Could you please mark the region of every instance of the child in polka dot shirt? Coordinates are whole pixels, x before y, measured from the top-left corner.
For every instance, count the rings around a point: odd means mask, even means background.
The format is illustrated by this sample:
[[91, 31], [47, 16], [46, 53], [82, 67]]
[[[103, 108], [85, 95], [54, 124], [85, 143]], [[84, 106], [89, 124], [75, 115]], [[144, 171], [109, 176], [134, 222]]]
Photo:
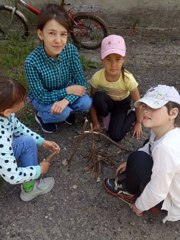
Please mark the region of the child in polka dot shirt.
[[52, 141], [48, 141], [43, 138], [38, 134], [32, 131], [23, 124], [16, 118], [15, 113], [20, 111], [24, 104], [24, 100], [26, 95], [26, 91], [24, 87], [19, 83], [15, 80], [5, 77], [0, 76], [0, 175], [3, 179], [11, 184], [21, 184], [21, 189], [20, 198], [24, 201], [29, 201], [38, 196], [44, 194], [48, 192], [53, 188], [54, 184], [54, 177], [49, 177], [41, 179], [40, 180], [40, 176], [47, 173], [50, 165], [50, 163], [45, 161], [41, 161], [39, 165], [37, 155], [37, 145], [40, 145], [52, 152], [60, 153], [60, 149], [59, 145]]

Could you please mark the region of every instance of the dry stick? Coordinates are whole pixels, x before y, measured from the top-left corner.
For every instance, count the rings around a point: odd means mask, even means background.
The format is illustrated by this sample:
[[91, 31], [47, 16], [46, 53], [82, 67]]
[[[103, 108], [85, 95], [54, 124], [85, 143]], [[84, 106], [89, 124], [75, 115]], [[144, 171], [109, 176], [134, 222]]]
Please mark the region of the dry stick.
[[[49, 153], [48, 157], [43, 160], [43, 161], [47, 162], [51, 164], [53, 160], [53, 157], [59, 153], [55, 152], [54, 152], [50, 154]], [[44, 178], [45, 174], [44, 175], [43, 173], [42, 178]]]
[[53, 157], [59, 153], [56, 152], [52, 152], [54, 153], [49, 154], [47, 158], [43, 160], [46, 162], [49, 162], [51, 164], [53, 160]]
[[[92, 134], [92, 157], [94, 169], [94, 172], [97, 172], [97, 164], [95, 160], [97, 159], [95, 159], [96, 157], [96, 152], [95, 141], [93, 131]], [[92, 126], [91, 124], [91, 128], [92, 130]]]
[[130, 203], [127, 201], [121, 198], [118, 198], [129, 206], [133, 205], [131, 204], [133, 203]]
[[[85, 122], [83, 126], [82, 132], [81, 132], [80, 136], [79, 136], [75, 146], [74, 150], [71, 155], [69, 159], [67, 160], [67, 164], [71, 165], [70, 164], [77, 151], [82, 140], [86, 134], [94, 134], [102, 136], [108, 140], [122, 150], [127, 152], [131, 152], [131, 151], [126, 149], [122, 147], [116, 142], [104, 134], [103, 133], [92, 130], [93, 129], [85, 131], [88, 121], [86, 117], [85, 120]], [[69, 169], [68, 170], [69, 172]]]
[[82, 131], [76, 142], [74, 149], [70, 157], [67, 161], [68, 166], [69, 164], [68, 171], [70, 170], [69, 167], [70, 169], [70, 164], [78, 149], [80, 144], [81, 144], [81, 140], [82, 141], [84, 137], [84, 133], [88, 123], [88, 121], [86, 117], [85, 120]]
[[94, 134], [102, 136], [108, 140], [122, 150], [127, 152], [131, 152], [131, 151], [122, 147], [116, 142], [104, 134], [103, 133], [92, 130], [88, 130], [90, 131], [85, 131], [84, 134], [90, 134], [94, 133]]

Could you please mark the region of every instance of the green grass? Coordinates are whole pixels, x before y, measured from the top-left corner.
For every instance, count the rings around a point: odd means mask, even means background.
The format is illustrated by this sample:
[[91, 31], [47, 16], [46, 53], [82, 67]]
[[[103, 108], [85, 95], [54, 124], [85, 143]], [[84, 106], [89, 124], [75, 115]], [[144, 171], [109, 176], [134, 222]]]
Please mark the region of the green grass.
[[22, 84], [26, 85], [26, 80], [24, 68], [24, 62], [28, 54], [34, 49], [35, 45], [35, 40], [31, 39], [24, 40], [20, 38], [16, 39], [12, 39], [6, 40], [0, 45], [0, 68], [4, 75], [6, 75], [16, 79], [22, 83]]

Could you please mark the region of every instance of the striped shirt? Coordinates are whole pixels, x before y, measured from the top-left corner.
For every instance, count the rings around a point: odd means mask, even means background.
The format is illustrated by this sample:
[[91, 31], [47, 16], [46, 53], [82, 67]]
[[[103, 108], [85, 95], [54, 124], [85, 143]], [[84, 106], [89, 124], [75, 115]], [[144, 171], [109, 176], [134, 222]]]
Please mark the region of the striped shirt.
[[79, 85], [87, 87], [87, 83], [85, 78], [77, 49], [74, 45], [68, 43], [65, 47], [55, 60], [51, 58], [46, 54], [42, 44], [39, 44], [35, 50], [29, 55], [25, 61], [25, 67], [28, 84], [29, 90], [29, 96], [35, 98], [38, 102], [46, 104], [50, 104], [65, 98], [72, 104], [72, 103], [78, 99], [78, 96], [71, 94], [68, 95], [66, 91], [66, 87], [73, 85]]

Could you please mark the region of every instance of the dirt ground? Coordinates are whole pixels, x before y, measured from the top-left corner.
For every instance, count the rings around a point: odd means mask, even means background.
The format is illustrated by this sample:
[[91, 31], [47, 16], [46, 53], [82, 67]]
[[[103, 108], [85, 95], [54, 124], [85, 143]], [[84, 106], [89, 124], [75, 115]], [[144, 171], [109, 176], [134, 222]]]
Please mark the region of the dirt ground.
[[[92, 154], [91, 148], [93, 142], [92, 135], [85, 136], [78, 149], [76, 145], [79, 134], [82, 130], [84, 120], [83, 115], [77, 114], [78, 121], [73, 127], [66, 124], [59, 124], [57, 133], [50, 135], [45, 135], [36, 124], [32, 128], [45, 137], [57, 141], [61, 146], [61, 154], [57, 156], [47, 176], [54, 176], [55, 180], [55, 185], [52, 191], [48, 194], [37, 198], [28, 203], [22, 202], [19, 198], [20, 186], [13, 186], [6, 183], [3, 186], [0, 193], [0, 207], [1, 211], [0, 226], [0, 239], [5, 240], [116, 240], [136, 240], [149, 239], [153, 240], [164, 239], [171, 240], [180, 239], [180, 222], [172, 222], [162, 223], [163, 213], [156, 215], [150, 212], [146, 212], [143, 217], [138, 217], [133, 214], [125, 203], [111, 196], [105, 192], [102, 186], [103, 179], [109, 177], [113, 177], [117, 166], [122, 161], [126, 159], [127, 155], [127, 151], [120, 151], [120, 149], [108, 141], [101, 137], [95, 137], [95, 141], [99, 156], [109, 158], [116, 164], [113, 166], [104, 163], [102, 167], [102, 172], [99, 183], [92, 171], [85, 171], [86, 167], [93, 163], [90, 157]], [[128, 56], [126, 68], [133, 73], [139, 84], [140, 91], [142, 95], [149, 87], [159, 83], [173, 85], [180, 90], [180, 35], [178, 31], [152, 30], [146, 31], [139, 29], [135, 33], [129, 30], [117, 32], [124, 36], [127, 44]], [[146, 131], [140, 142], [132, 138], [130, 132], [120, 144], [122, 148], [131, 151], [135, 150], [142, 145], [144, 139], [146, 139], [148, 132]], [[91, 59], [99, 62], [99, 49], [95, 51], [88, 51], [80, 50], [80, 53], [85, 54]], [[71, 155], [74, 148], [76, 148], [69, 171], [67, 167], [64, 163]], [[41, 159], [47, 155], [40, 147], [39, 154]], [[88, 80], [96, 70], [86, 72]]]

